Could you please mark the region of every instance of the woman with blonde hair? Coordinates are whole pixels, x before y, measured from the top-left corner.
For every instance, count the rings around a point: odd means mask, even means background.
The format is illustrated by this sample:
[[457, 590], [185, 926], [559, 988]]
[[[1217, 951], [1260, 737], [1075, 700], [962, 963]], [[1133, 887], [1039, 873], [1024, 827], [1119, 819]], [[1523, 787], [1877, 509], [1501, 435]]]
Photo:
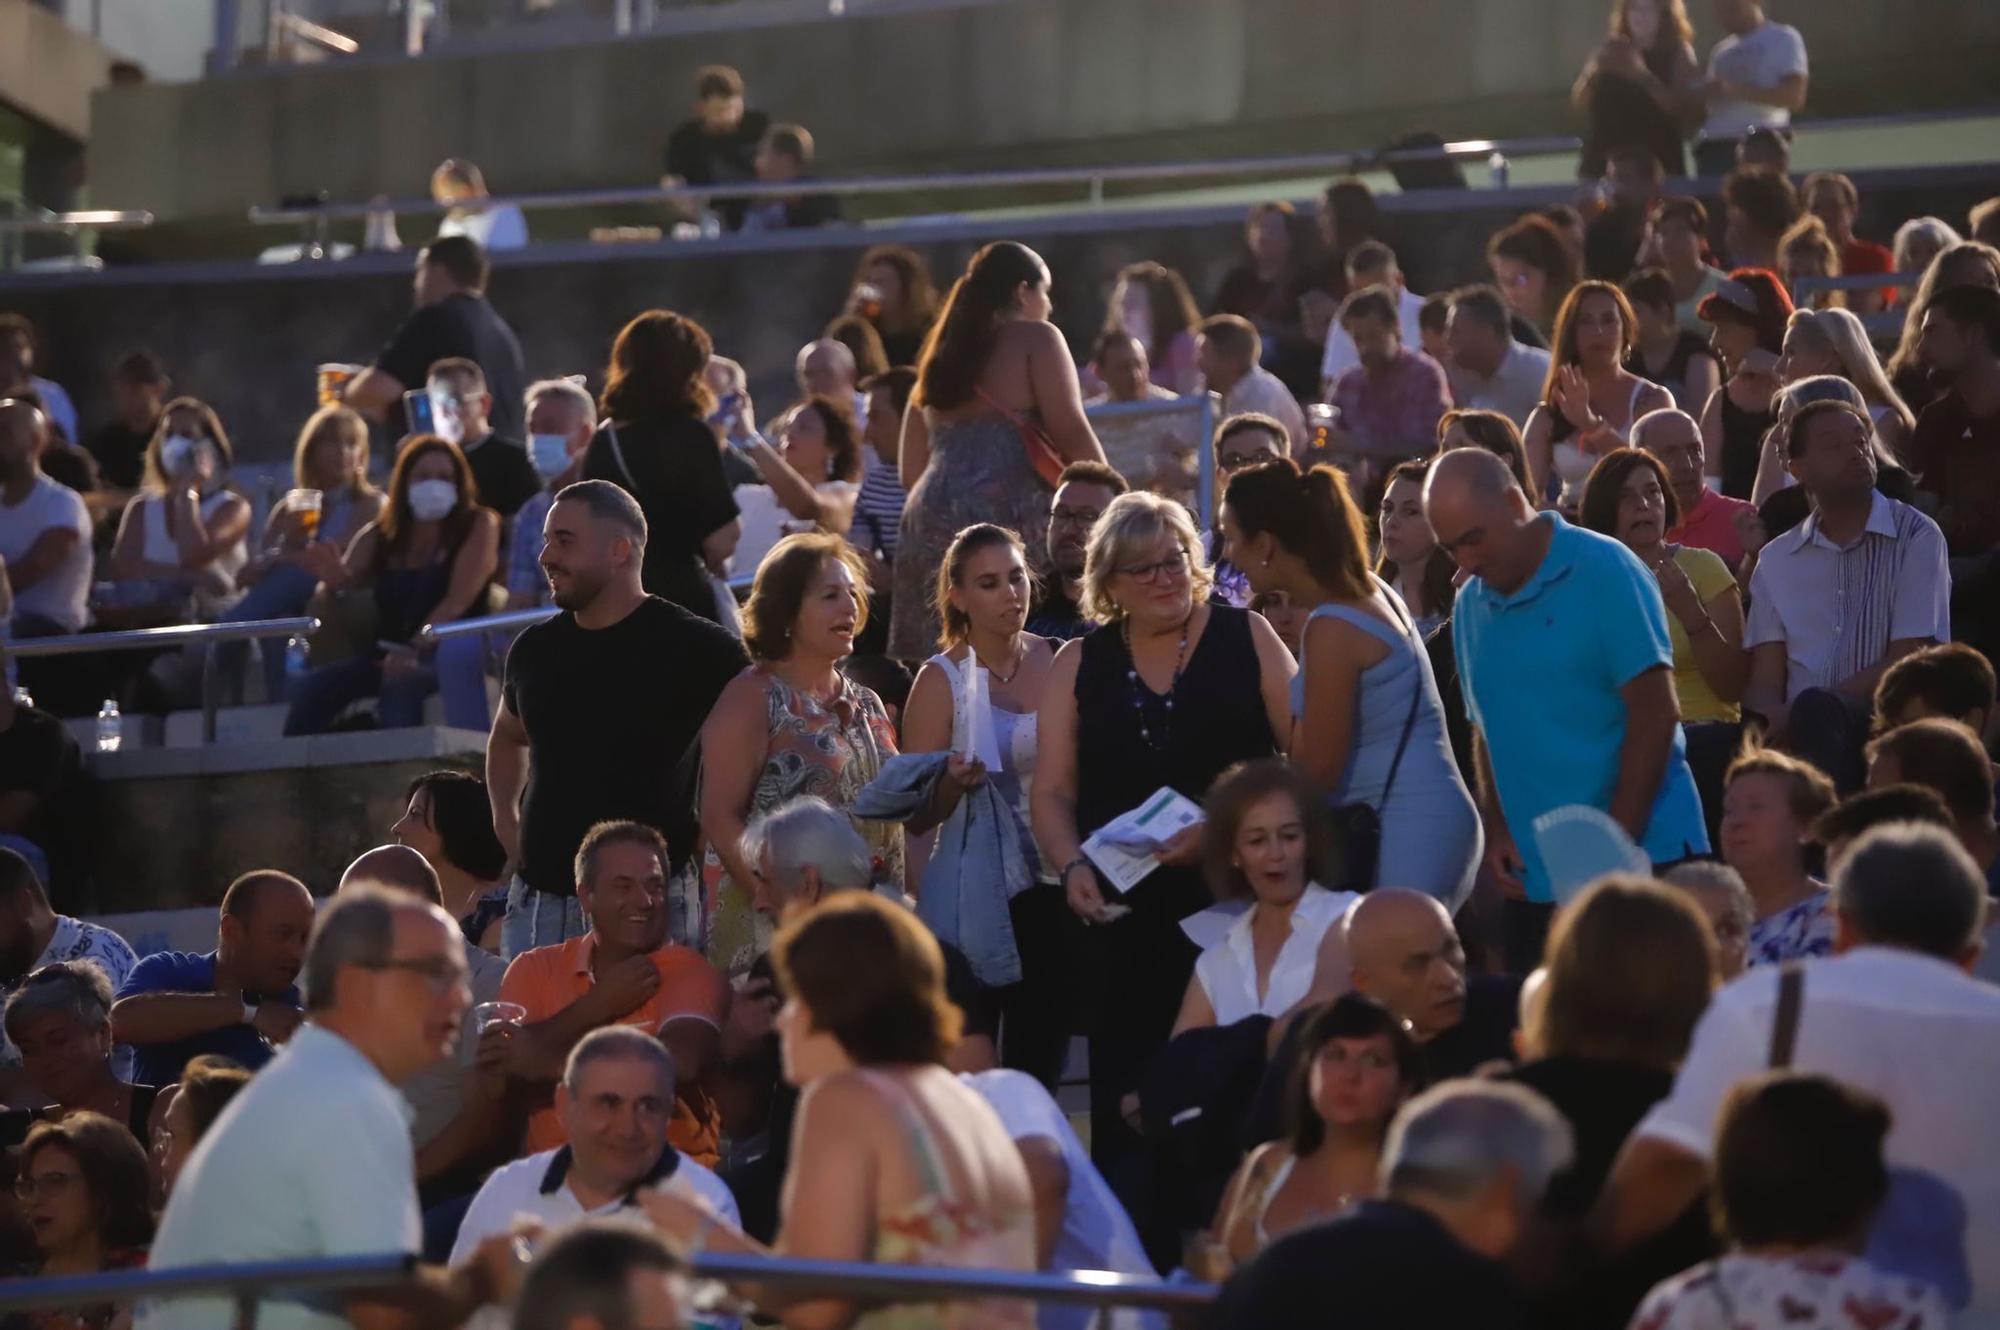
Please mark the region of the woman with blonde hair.
[[643, 563], [644, 589], [711, 621], [721, 621], [722, 611], [710, 573], [720, 573], [739, 536], [738, 509], [723, 470], [717, 439], [707, 423], [716, 403], [704, 376], [713, 352], [709, 334], [691, 318], [658, 308], [633, 318], [614, 340], [601, 401], [603, 424], [584, 452], [583, 478], [609, 481], [627, 490], [640, 504], [649, 528]]
[[[784, 1003], [776, 1022], [785, 1079], [801, 1090], [776, 1242], [766, 1246], [725, 1222], [684, 1190], [644, 1187], [638, 1201], [653, 1224], [688, 1250], [809, 1260], [1029, 1272], [1037, 1266], [1035, 1200], [1020, 1152], [987, 1102], [942, 1065], [960, 1034], [961, 1012], [947, 999], [940, 945], [908, 910], [867, 893], [841, 892], [819, 903], [780, 929], [771, 952]], [[793, 1330], [1026, 1330], [1035, 1320], [1028, 1303], [991, 1299], [865, 1308], [849, 1298], [753, 1284], [740, 1289], [761, 1312]]]
[[[766, 948], [750, 895], [756, 867], [742, 857], [742, 837], [750, 821], [802, 795], [815, 795], [843, 812], [897, 751], [896, 732], [879, 696], [841, 671], [867, 618], [866, 566], [850, 545], [828, 533], [801, 533], [782, 538], [763, 559], [743, 612], [745, 644], [754, 664], [725, 687], [702, 729], [703, 777], [698, 811], [709, 854], [709, 951], [712, 961], [732, 974], [743, 972]], [[900, 897], [904, 880], [904, 846], [902, 825], [870, 821], [857, 826], [871, 847], [877, 887]]]
[[1778, 366], [1779, 381], [1788, 386], [1812, 375], [1833, 374], [1846, 379], [1858, 388], [1881, 444], [1898, 460], [1904, 456], [1916, 423], [1914, 414], [1893, 385], [1858, 316], [1845, 308], [1796, 310], [1788, 323]]
[[[295, 443], [293, 462], [295, 494], [269, 512], [258, 552], [237, 575], [238, 586], [249, 588], [219, 622], [245, 622], [298, 615], [305, 611], [318, 580], [308, 562], [307, 547], [323, 543], [342, 553], [361, 529], [380, 517], [387, 498], [369, 479], [369, 434], [366, 420], [350, 408], [333, 404], [317, 410], [303, 425]], [[283, 701], [285, 693], [286, 639], [272, 638], [258, 642], [268, 702]], [[217, 663], [225, 679], [236, 680], [247, 650], [245, 643], [223, 643]]]
[[[1197, 952], [1180, 923], [1212, 903], [1199, 867], [1202, 828], [1192, 825], [1172, 835], [1142, 884], [1120, 895], [1104, 884], [1082, 844], [1099, 828], [1153, 799], [1163, 786], [1198, 804], [1227, 767], [1281, 751], [1291, 724], [1292, 657], [1263, 617], [1210, 601], [1212, 582], [1201, 538], [1185, 508], [1151, 493], [1132, 492], [1113, 499], [1092, 530], [1083, 579], [1083, 611], [1101, 626], [1059, 650], [1045, 684], [1039, 714], [1035, 779], [1030, 798], [1035, 835], [1047, 862], [1056, 864], [1071, 911], [1091, 925], [1098, 964], [1076, 977], [1077, 988], [1094, 985], [1106, 998], [1089, 1026], [1093, 1155], [1104, 1165], [1130, 1160], [1142, 1145], [1122, 1107], [1149, 1058], [1169, 1037]], [[1072, 990], [1078, 1006], [1088, 994]]]

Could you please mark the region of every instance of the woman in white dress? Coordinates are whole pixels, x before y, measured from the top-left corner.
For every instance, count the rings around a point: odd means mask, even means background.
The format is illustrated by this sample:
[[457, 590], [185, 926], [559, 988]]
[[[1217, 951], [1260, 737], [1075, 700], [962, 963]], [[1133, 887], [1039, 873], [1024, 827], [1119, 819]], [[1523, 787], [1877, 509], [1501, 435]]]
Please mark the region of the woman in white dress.
[[1332, 892], [1308, 880], [1314, 863], [1324, 858], [1323, 825], [1310, 814], [1320, 803], [1302, 775], [1279, 758], [1236, 765], [1217, 780], [1207, 799], [1203, 841], [1209, 881], [1221, 903], [1184, 921], [1183, 927], [1202, 948], [1172, 1033], [1236, 1023], [1256, 1015], [1273, 1017], [1270, 1045], [1275, 1048], [1290, 1018], [1299, 1008], [1337, 996], [1348, 987], [1350, 968], [1338, 921], [1359, 898], [1355, 892]]

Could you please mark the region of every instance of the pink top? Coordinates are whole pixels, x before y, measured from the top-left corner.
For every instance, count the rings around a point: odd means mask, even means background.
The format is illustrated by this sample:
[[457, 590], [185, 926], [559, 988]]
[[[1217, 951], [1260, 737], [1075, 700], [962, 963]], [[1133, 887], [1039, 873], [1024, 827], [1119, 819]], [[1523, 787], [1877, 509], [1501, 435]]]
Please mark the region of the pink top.
[[1735, 525], [1737, 513], [1747, 510], [1754, 513], [1757, 507], [1751, 502], [1726, 496], [1704, 486], [1701, 498], [1691, 511], [1683, 513], [1681, 523], [1666, 534], [1665, 542], [1713, 551], [1734, 569], [1740, 565], [1746, 552]]

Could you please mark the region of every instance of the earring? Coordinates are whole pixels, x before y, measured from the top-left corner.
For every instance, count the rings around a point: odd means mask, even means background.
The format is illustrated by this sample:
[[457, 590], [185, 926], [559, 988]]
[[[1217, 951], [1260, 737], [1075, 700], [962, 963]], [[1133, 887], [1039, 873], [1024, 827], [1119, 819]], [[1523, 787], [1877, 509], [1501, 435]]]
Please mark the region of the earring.
[[1271, 561], [1270, 556], [1266, 555], [1262, 560], [1260, 566], [1264, 568], [1268, 568]]

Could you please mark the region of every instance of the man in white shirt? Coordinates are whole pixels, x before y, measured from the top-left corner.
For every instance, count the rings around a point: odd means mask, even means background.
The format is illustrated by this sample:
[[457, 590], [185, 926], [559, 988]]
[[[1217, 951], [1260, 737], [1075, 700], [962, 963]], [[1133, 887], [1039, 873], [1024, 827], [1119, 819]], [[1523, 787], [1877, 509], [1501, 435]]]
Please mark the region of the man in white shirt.
[[1252, 412], [1269, 416], [1283, 424], [1291, 441], [1291, 454], [1304, 457], [1309, 442], [1304, 415], [1292, 393], [1275, 375], [1261, 366], [1262, 342], [1253, 324], [1240, 316], [1223, 314], [1208, 318], [1198, 328], [1198, 362], [1208, 389], [1222, 397], [1221, 419]]
[[1884, 1149], [1892, 1179], [1890, 1197], [1876, 1217], [1866, 1255], [1880, 1269], [1933, 1282], [1969, 1325], [1991, 1325], [2000, 1317], [2000, 1160], [1991, 1147], [1992, 1124], [2000, 1118], [2000, 989], [1969, 977], [1981, 951], [1986, 884], [1963, 849], [1947, 830], [1903, 824], [1867, 832], [1839, 864], [1831, 892], [1837, 922], [1836, 955], [1799, 966], [1756, 968], [1718, 992], [1697, 1027], [1671, 1092], [1641, 1122], [1615, 1165], [1595, 1217], [1599, 1239], [1612, 1253], [1625, 1250], [1675, 1220], [1707, 1185], [1719, 1106], [1734, 1083], [1776, 1066], [1827, 1075], [1883, 1099], [1894, 1121]]
[[1859, 787], [1866, 772], [1859, 751], [1867, 736], [1875, 686], [1889, 664], [1925, 646], [1950, 639], [1950, 575], [1945, 538], [1930, 517], [1875, 490], [1876, 468], [1868, 418], [1844, 402], [1812, 402], [1796, 414], [1785, 442], [1791, 475], [1812, 495], [1814, 509], [1804, 522], [1767, 543], [1752, 574], [1745, 646], [1752, 652], [1743, 705], [1767, 719], [1772, 742], [1789, 741], [1848, 793]]
[[[317, 917], [303, 973], [309, 1021], [235, 1099], [202, 1138], [177, 1179], [148, 1260], [153, 1270], [220, 1264], [420, 1251], [421, 1231], [406, 1104], [397, 1087], [450, 1052], [469, 997], [459, 928], [438, 906], [376, 888], [361, 887], [339, 894]], [[265, 1330], [411, 1330], [419, 1326], [458, 1325], [479, 1306], [506, 1297], [513, 1274], [511, 1244], [502, 1239], [481, 1247], [473, 1261], [447, 1272], [423, 1267], [395, 1290], [270, 1296], [257, 1322]], [[143, 1304], [137, 1313], [140, 1330], [206, 1330], [232, 1321], [228, 1297], [190, 1297]]]
[[[454, 1266], [471, 1259], [483, 1242], [511, 1233], [519, 1220], [532, 1220], [553, 1231], [586, 1219], [624, 1213], [643, 1222], [636, 1198], [641, 1190], [662, 1186], [693, 1191], [723, 1222], [740, 1226], [737, 1204], [727, 1186], [712, 1172], [674, 1149], [666, 1138], [675, 1103], [675, 1064], [664, 1046], [646, 1032], [625, 1026], [594, 1030], [573, 1048], [555, 1095], [569, 1144], [512, 1162], [494, 1172], [474, 1198], [460, 1226], [451, 1259]], [[508, 1323], [499, 1308], [488, 1308], [474, 1326], [503, 1327]]]
[[1480, 284], [1453, 293], [1446, 326], [1450, 355], [1445, 364], [1455, 406], [1462, 410], [1492, 410], [1506, 416], [1522, 429], [1543, 396], [1551, 362], [1550, 351], [1518, 343], [1511, 332], [1509, 308], [1498, 288]]
[[[0, 1005], [36, 971], [57, 962], [89, 961], [104, 971], [115, 993], [137, 961], [129, 942], [111, 929], [54, 912], [43, 884], [28, 860], [8, 845], [0, 844]], [[20, 1065], [20, 1053], [0, 1025], [0, 1096], [13, 1088]], [[130, 1078], [130, 1049], [119, 1047], [114, 1058], [121, 1075]]]
[[15, 638], [79, 633], [88, 624], [88, 595], [93, 563], [90, 516], [82, 496], [43, 473], [38, 462], [48, 421], [32, 402], [0, 397], [0, 560], [14, 594], [10, 633]]
[[[993, 1109], [1024, 1156], [1035, 1201], [1038, 1267], [1055, 1273], [1093, 1269], [1150, 1279], [1155, 1274], [1133, 1223], [1054, 1100], [1040, 1082], [1023, 1071], [994, 1069], [961, 1076]], [[1046, 1301], [1037, 1305], [1038, 1330], [1086, 1330], [1097, 1313], [1090, 1307]], [[1160, 1315], [1123, 1309], [1113, 1312], [1110, 1323], [1118, 1330], [1159, 1326]]]
[[[1349, 292], [1357, 292], [1373, 286], [1384, 286], [1396, 294], [1402, 345], [1414, 349], [1424, 345], [1420, 319], [1425, 299], [1408, 291], [1393, 250], [1378, 241], [1366, 241], [1354, 247], [1347, 256], [1345, 268]], [[1354, 339], [1338, 317], [1328, 326], [1321, 367], [1322, 400], [1330, 400], [1333, 383], [1346, 371], [1362, 363]]]
[[1760, 0], [1714, 0], [1715, 17], [1728, 34], [1712, 49], [1704, 88], [1708, 111], [1694, 155], [1699, 176], [1723, 176], [1736, 165], [1736, 145], [1754, 128], [1784, 129], [1806, 102], [1809, 66], [1805, 44], [1796, 28], [1766, 20]]

